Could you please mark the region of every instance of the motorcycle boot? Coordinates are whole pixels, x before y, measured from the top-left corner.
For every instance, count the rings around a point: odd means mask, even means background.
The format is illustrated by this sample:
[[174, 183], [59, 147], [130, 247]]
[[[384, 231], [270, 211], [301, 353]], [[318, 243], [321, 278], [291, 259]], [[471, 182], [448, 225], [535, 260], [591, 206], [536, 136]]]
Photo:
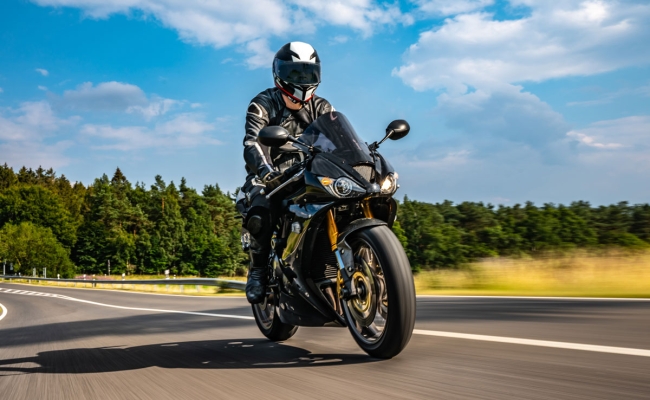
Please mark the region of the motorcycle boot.
[[250, 254], [251, 262], [248, 274], [246, 288], [245, 287], [247, 301], [252, 304], [258, 304], [262, 302], [266, 296], [266, 292], [268, 279], [268, 262], [269, 252], [253, 250], [251, 246]]
[[270, 239], [266, 233], [267, 229], [264, 223], [264, 218], [258, 215], [250, 217], [247, 226], [250, 233], [251, 233], [250, 254], [251, 263], [249, 269], [245, 291], [248, 302], [252, 304], [259, 304], [265, 299], [268, 279], [268, 263], [270, 251]]

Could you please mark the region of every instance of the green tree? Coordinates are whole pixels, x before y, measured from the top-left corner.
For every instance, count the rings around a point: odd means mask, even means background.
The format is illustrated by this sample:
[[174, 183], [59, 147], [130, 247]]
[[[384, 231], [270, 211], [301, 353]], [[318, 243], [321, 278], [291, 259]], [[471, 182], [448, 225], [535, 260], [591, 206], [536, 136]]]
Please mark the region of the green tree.
[[0, 256], [4, 259], [13, 261], [15, 265], [15, 271], [30, 275], [33, 267], [40, 272], [42, 268], [46, 268], [51, 277], [59, 274], [63, 277], [70, 277], [74, 275], [75, 269], [68, 256], [68, 251], [57, 240], [55, 236], [49, 228], [40, 227], [28, 222], [23, 222], [18, 225], [6, 224], [0, 231]]
[[68, 249], [72, 248], [76, 240], [76, 234], [78, 223], [70, 214], [58, 196], [50, 190], [40, 186], [30, 184], [13, 186], [0, 192], [0, 226], [7, 223], [18, 224], [22, 222], [31, 222], [40, 226], [50, 228], [60, 243]]

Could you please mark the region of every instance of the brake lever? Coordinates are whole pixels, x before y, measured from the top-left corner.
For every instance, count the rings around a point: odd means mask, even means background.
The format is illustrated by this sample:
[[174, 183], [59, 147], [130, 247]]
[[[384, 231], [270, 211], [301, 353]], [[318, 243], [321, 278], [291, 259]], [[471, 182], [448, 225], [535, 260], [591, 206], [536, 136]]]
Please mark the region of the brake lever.
[[300, 179], [303, 174], [304, 174], [305, 170], [306, 169], [301, 169], [298, 173], [294, 175], [286, 181], [277, 187], [267, 195], [266, 194], [266, 199], [268, 200], [275, 194], [281, 190], [288, 185]]

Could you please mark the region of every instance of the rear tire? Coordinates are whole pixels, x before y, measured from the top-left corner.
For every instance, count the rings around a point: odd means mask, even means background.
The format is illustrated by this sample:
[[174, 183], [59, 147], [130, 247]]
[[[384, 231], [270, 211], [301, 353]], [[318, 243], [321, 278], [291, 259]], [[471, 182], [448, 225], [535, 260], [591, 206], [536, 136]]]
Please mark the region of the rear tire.
[[292, 337], [299, 328], [296, 326], [282, 323], [277, 313], [277, 308], [275, 304], [275, 295], [272, 290], [261, 304], [253, 304], [252, 308], [256, 323], [261, 332], [271, 341], [284, 341]]
[[[370, 305], [366, 302], [357, 303], [356, 310], [354, 300], [342, 301], [343, 307], [350, 331], [357, 344], [370, 356], [383, 359], [395, 357], [403, 350], [410, 340], [414, 326], [416, 305], [414, 283], [409, 261], [399, 241], [387, 226], [374, 226], [354, 233], [348, 240], [355, 256], [355, 264], [363, 276], [364, 268], [356, 263], [365, 253], [372, 262], [366, 264], [373, 277], [367, 279], [355, 273], [360, 284], [370, 286], [370, 290], [363, 288], [362, 293], [373, 300], [377, 303]], [[361, 316], [362, 305], [366, 307], [367, 312]]]

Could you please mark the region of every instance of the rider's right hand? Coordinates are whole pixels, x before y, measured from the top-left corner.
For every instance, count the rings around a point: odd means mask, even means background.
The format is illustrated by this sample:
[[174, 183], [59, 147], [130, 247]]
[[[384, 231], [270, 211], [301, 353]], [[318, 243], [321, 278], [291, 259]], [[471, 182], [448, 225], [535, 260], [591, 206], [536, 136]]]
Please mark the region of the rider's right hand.
[[282, 173], [274, 170], [268, 172], [264, 175], [263, 180], [265, 183], [270, 181], [282, 175]]
[[266, 174], [265, 174], [263, 178], [263, 182], [265, 183], [267, 192], [269, 192], [275, 189], [275, 188], [281, 184], [279, 177], [283, 175], [281, 172], [275, 171], [271, 171]]

